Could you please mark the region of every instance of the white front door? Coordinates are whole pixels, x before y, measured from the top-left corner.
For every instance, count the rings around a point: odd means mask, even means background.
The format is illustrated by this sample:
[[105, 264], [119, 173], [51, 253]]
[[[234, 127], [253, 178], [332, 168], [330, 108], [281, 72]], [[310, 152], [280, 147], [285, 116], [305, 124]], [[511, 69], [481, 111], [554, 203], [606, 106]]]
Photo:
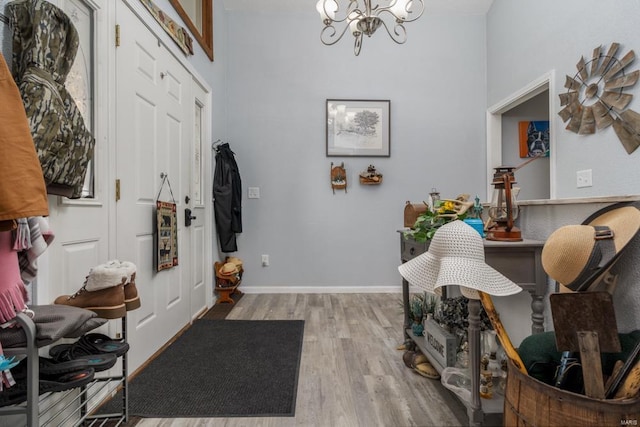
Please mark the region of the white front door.
[[[194, 207], [191, 192], [193, 168], [194, 101], [192, 76], [141, 22], [127, 6], [120, 2], [116, 10], [117, 23], [120, 27], [120, 46], [116, 48], [117, 135], [116, 148], [116, 177], [120, 183], [120, 198], [116, 205], [116, 255], [118, 259], [134, 262], [137, 266], [137, 288], [143, 305], [139, 309], [128, 313], [128, 338], [131, 345], [130, 356], [130, 370], [135, 370], [187, 324], [193, 316], [192, 290], [199, 299], [200, 306], [204, 308], [205, 298], [200, 296], [205, 282], [204, 275], [197, 277], [195, 266], [209, 264], [204, 262], [205, 251], [198, 251], [197, 246], [205, 247], [206, 234], [197, 223], [190, 227], [185, 227], [185, 208], [191, 208], [198, 221], [204, 219]], [[163, 201], [173, 201], [177, 204], [178, 232], [178, 265], [170, 269], [157, 272], [154, 260], [155, 230], [154, 222], [157, 198]], [[166, 174], [168, 178], [163, 188], [161, 174]], [[193, 282], [202, 282], [200, 287]]]
[[211, 282], [211, 262], [208, 262], [211, 244], [208, 238], [210, 221], [206, 221], [208, 194], [205, 189], [209, 187], [205, 181], [207, 166], [210, 162], [210, 157], [205, 154], [211, 152], [208, 144], [210, 132], [208, 119], [211, 115], [209, 107], [210, 102], [206, 90], [194, 80], [192, 86], [193, 101], [192, 108], [194, 114], [191, 126], [192, 130], [190, 157], [191, 161], [190, 200], [186, 205], [191, 209], [193, 218], [191, 223], [189, 235], [191, 239], [190, 291], [191, 301], [190, 311], [192, 318], [196, 316], [204, 310], [211, 299], [206, 290], [212, 287], [206, 285]]

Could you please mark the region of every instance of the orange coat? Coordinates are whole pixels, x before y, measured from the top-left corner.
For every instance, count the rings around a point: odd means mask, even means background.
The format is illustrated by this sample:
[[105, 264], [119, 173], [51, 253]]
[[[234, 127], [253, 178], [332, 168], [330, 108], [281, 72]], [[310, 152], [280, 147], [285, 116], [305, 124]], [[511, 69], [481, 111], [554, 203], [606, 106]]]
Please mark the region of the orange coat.
[[4, 58], [0, 52], [0, 231], [15, 228], [14, 219], [36, 216], [47, 216], [49, 212], [45, 183], [42, 171], [29, 128], [25, 111], [19, 91], [10, 73]]

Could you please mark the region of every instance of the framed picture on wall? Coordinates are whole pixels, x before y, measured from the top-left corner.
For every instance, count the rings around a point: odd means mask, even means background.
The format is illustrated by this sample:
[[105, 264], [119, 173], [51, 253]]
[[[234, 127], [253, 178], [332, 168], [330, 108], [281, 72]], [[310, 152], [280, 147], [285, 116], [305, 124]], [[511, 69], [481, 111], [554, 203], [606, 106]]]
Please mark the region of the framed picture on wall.
[[362, 100], [326, 99], [326, 154], [328, 156], [390, 157], [390, 100]]
[[519, 124], [519, 149], [521, 158], [535, 157], [541, 155], [545, 157], [549, 157], [549, 121], [521, 121]]

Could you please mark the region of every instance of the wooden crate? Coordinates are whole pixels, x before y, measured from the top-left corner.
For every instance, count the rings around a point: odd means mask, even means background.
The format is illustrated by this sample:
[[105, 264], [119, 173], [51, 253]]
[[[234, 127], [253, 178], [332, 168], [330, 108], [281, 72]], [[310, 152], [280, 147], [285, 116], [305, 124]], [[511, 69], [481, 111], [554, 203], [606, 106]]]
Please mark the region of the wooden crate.
[[590, 398], [584, 395], [568, 392], [544, 383], [519, 371], [513, 364], [509, 361], [507, 384], [505, 392], [505, 396], [503, 425], [511, 427], [563, 427], [572, 426], [589, 427], [622, 426], [638, 425], [640, 414], [640, 398], [620, 400], [604, 400]]

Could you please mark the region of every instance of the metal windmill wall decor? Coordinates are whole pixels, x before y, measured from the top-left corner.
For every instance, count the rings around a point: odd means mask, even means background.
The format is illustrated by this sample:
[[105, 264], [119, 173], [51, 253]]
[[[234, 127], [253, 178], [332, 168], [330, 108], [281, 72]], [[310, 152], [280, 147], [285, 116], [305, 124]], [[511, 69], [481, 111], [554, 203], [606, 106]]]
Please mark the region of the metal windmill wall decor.
[[561, 105], [565, 107], [558, 113], [564, 122], [570, 121], [566, 126], [567, 130], [583, 135], [592, 134], [613, 124], [614, 131], [629, 155], [640, 146], [640, 114], [627, 108], [633, 96], [624, 91], [636, 84], [640, 75], [640, 70], [629, 72], [625, 70], [635, 59], [635, 54], [632, 49], [620, 59], [616, 58], [620, 44], [613, 42], [605, 54], [602, 46], [597, 47], [593, 50], [592, 59], [585, 61], [583, 56], [576, 65], [578, 72], [571, 78], [568, 74], [564, 85], [568, 92], [559, 94]]

